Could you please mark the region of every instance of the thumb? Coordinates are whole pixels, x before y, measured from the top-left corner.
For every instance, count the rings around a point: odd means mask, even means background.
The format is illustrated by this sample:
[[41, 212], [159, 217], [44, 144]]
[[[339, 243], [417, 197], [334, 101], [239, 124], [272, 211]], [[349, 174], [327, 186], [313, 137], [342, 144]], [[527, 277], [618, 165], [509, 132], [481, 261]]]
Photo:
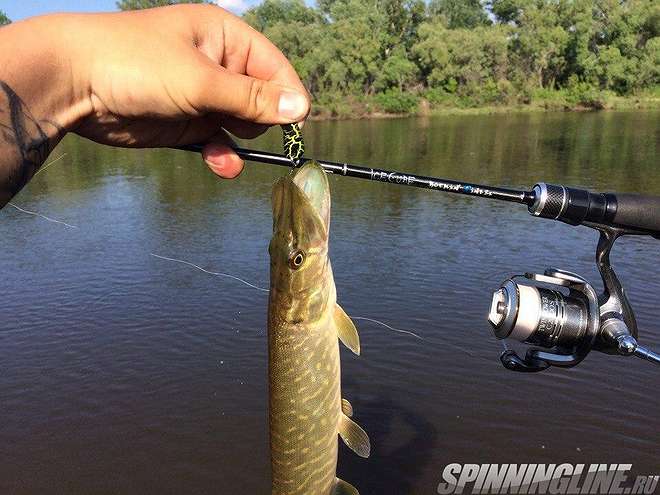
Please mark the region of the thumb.
[[195, 106], [205, 111], [226, 114], [244, 120], [261, 124], [284, 124], [302, 121], [308, 114], [310, 105], [308, 96], [295, 89], [283, 86], [273, 82], [255, 78], [232, 72], [213, 64], [204, 69], [205, 73], [202, 77], [202, 84], [198, 85], [198, 98]]

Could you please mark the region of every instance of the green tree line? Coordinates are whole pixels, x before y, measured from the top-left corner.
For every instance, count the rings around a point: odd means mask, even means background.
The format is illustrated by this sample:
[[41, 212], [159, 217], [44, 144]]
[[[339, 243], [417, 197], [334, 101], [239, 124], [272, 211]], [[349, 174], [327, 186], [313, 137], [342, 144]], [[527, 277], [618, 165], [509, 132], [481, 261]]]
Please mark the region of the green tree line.
[[[647, 92], [657, 101], [660, 72], [660, 2], [649, 0], [431, 0], [318, 0], [313, 8], [301, 0], [265, 0], [244, 14], [245, 20], [272, 40], [290, 59], [315, 99], [317, 111], [340, 115], [379, 111], [402, 113], [415, 111], [425, 101], [427, 107], [475, 107], [487, 105], [509, 105], [541, 102], [545, 105], [561, 107], [582, 106], [601, 107], [610, 96], [627, 96]], [[145, 8], [181, 2], [175, 0], [120, 0], [117, 4], [120, 9]]]
[[476, 0], [433, 0], [428, 4], [420, 0], [319, 0], [316, 7], [309, 7], [301, 0], [266, 0], [245, 14], [245, 19], [279, 46], [291, 60], [315, 98], [335, 113], [342, 113], [342, 102], [350, 101], [390, 112], [412, 112], [422, 98], [436, 106], [472, 106], [529, 103], [536, 99], [559, 99], [561, 105], [599, 106], [606, 95], [629, 95], [658, 86], [660, 65], [660, 3], [654, 0], [492, 0], [486, 5]]

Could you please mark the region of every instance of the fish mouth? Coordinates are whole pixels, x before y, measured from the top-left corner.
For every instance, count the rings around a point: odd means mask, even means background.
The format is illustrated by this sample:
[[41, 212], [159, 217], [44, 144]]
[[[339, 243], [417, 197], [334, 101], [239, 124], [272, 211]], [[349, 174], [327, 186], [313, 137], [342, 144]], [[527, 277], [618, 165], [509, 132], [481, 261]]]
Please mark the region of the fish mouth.
[[329, 183], [325, 171], [316, 162], [311, 162], [298, 169], [294, 174], [279, 179], [274, 185], [272, 198], [273, 218], [273, 232], [289, 233], [293, 239], [303, 244], [309, 242], [316, 244], [315, 240], [327, 240], [329, 230], [330, 214], [330, 194]]
[[329, 182], [326, 173], [318, 163], [314, 162], [310, 162], [297, 171], [293, 177], [293, 181], [304, 193], [308, 198], [327, 227], [329, 222], [330, 206], [330, 197]]

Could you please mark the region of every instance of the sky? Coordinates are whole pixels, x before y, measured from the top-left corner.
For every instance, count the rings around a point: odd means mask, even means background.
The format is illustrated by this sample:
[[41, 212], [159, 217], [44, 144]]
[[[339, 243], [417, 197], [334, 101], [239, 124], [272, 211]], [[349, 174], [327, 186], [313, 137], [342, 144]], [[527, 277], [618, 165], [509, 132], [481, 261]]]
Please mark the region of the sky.
[[[17, 21], [31, 16], [48, 13], [70, 11], [77, 12], [110, 11], [116, 10], [116, 0], [0, 0], [0, 10], [4, 11], [10, 19]], [[259, 3], [259, 0], [216, 0], [216, 3], [236, 13], [241, 13], [251, 6]]]

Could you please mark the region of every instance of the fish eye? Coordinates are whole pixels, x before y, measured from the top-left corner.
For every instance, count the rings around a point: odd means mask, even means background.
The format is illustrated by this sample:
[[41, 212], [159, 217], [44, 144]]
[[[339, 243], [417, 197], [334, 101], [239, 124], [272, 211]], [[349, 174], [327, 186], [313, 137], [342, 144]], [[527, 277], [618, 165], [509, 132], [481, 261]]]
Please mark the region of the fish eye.
[[303, 264], [305, 260], [305, 253], [302, 251], [296, 251], [290, 256], [289, 260], [289, 264], [292, 269], [296, 269], [300, 268]]

